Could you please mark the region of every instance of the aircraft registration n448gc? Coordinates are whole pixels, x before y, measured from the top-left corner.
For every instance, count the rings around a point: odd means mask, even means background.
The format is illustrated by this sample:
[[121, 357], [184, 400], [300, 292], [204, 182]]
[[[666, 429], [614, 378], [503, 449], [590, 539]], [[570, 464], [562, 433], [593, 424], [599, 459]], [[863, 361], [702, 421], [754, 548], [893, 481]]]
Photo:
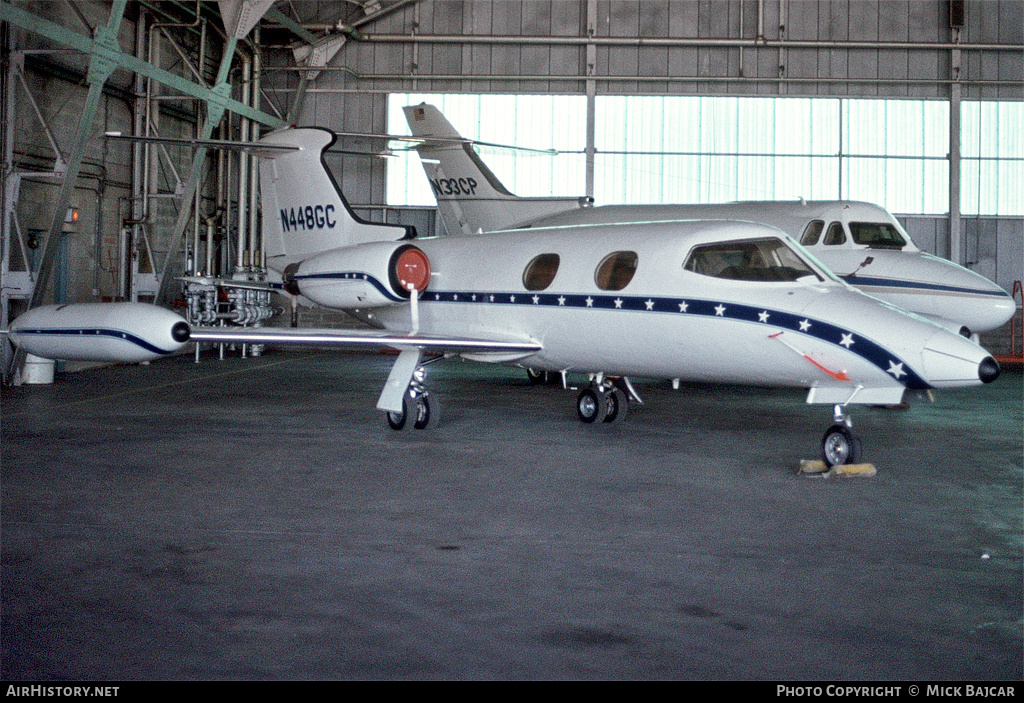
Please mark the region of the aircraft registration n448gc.
[[[321, 160], [335, 136], [326, 130], [306, 128], [273, 132], [262, 140], [261, 186], [268, 265], [280, 274], [284, 290], [300, 300], [347, 311], [379, 328], [365, 332], [284, 328], [190, 328], [191, 341], [294, 344], [389, 348], [400, 351], [377, 404], [394, 429], [423, 428], [437, 419], [437, 400], [424, 384], [424, 354], [428, 352], [561, 373], [584, 373], [592, 379], [575, 400], [579, 418], [587, 423], [620, 421], [637, 398], [630, 376], [808, 388], [807, 402], [834, 405], [834, 418], [822, 441], [824, 459], [831, 465], [857, 462], [860, 450], [845, 408], [852, 403], [895, 404], [935, 388], [975, 386], [996, 379], [1000, 368], [984, 349], [965, 337], [861, 293], [834, 276], [780, 229], [750, 222], [693, 220], [544, 227], [421, 239], [409, 228], [363, 222], [352, 213]], [[52, 326], [69, 334], [47, 334], [47, 312], [31, 311], [14, 322], [10, 337], [32, 354], [42, 350], [51, 358], [80, 350], [82, 339], [68, 330], [67, 318], [77, 306], [66, 306]], [[164, 310], [153, 307], [153, 325], [165, 329], [160, 337], [184, 342], [179, 320], [164, 320]], [[133, 308], [133, 333], [150, 329]], [[82, 310], [88, 322], [95, 323], [95, 310]], [[48, 348], [34, 346], [36, 339], [47, 339]], [[67, 347], [54, 349], [58, 337]]]

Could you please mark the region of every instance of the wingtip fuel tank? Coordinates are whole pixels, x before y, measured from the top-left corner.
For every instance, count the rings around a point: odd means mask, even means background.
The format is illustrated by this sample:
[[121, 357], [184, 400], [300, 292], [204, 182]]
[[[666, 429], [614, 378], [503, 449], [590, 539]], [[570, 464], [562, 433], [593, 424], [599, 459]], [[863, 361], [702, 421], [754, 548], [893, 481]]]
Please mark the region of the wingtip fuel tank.
[[152, 360], [177, 352], [189, 339], [190, 329], [185, 320], [171, 311], [151, 304], [126, 302], [122, 303], [91, 303], [41, 306], [27, 311], [14, 320], [9, 329], [10, 340], [26, 352], [45, 359], [138, 363]]

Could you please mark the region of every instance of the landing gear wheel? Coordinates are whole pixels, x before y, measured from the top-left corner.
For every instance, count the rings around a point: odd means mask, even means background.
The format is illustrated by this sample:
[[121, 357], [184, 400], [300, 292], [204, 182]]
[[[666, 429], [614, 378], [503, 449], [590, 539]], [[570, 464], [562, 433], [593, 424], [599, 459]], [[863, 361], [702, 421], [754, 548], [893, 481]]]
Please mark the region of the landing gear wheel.
[[389, 426], [394, 430], [399, 431], [405, 428], [407, 421], [411, 414], [415, 403], [407, 392], [403, 397], [402, 405], [403, 407], [401, 412], [396, 412], [388, 411], [386, 415]]
[[603, 394], [596, 391], [592, 388], [585, 388], [579, 394], [577, 398], [577, 411], [580, 420], [587, 424], [604, 421], [608, 412], [608, 403]]
[[861, 463], [861, 442], [847, 425], [836, 424], [829, 428], [822, 439], [822, 454], [825, 464], [830, 467], [844, 465]]
[[415, 399], [414, 403], [416, 410], [416, 418], [413, 426], [416, 429], [424, 429], [428, 427], [437, 425], [440, 418], [440, 407], [436, 400], [433, 396], [424, 393], [420, 395]]
[[605, 397], [607, 408], [607, 412], [603, 422], [610, 423], [623, 420], [628, 416], [629, 406], [627, 396], [622, 390], [616, 387], [607, 393]]

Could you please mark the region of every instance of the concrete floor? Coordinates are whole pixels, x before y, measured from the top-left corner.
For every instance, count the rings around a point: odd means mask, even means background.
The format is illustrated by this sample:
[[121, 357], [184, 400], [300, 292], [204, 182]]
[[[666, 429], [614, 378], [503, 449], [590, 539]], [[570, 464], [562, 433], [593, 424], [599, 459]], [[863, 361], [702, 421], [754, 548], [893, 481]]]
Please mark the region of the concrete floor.
[[831, 408], [805, 406], [801, 392], [637, 382], [645, 403], [618, 426], [584, 426], [575, 419], [574, 394], [552, 387], [529, 387], [522, 371], [447, 361], [432, 368], [431, 386], [444, 402], [445, 425], [434, 431], [395, 433], [373, 407], [393, 356], [276, 351], [258, 359], [193, 362], [187, 355], [144, 366], [105, 368], [59, 376], [53, 385], [2, 390], [2, 670], [3, 679], [555, 679], [1022, 680], [1022, 643], [1022, 376], [1009, 370], [990, 387], [937, 394], [937, 403], [905, 410], [859, 409], [853, 416], [876, 477], [822, 479], [795, 474], [800, 458], [816, 458]]

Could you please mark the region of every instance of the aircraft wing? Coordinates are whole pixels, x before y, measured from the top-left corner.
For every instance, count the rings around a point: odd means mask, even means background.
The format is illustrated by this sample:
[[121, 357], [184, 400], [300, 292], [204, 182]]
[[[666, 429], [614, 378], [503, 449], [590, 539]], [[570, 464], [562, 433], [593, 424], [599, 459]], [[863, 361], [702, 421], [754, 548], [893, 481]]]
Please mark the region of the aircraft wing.
[[509, 361], [527, 356], [541, 350], [542, 346], [535, 342], [510, 339], [483, 339], [413, 334], [400, 334], [384, 331], [364, 330], [301, 328], [219, 327], [192, 327], [188, 340], [195, 342], [252, 344], [273, 344], [303, 346], [320, 346], [344, 348], [365, 348], [432, 351], [442, 352], [507, 355]]
[[327, 329], [279, 328], [198, 327], [190, 330], [189, 340], [196, 342], [260, 344], [278, 344], [302, 346], [324, 346], [347, 348], [393, 349], [400, 352], [377, 404], [378, 409], [400, 413], [403, 409], [403, 398], [425, 351], [446, 352], [489, 357], [491, 361], [510, 362], [526, 357], [542, 349], [540, 344], [529, 341], [467, 338], [371, 331]]

